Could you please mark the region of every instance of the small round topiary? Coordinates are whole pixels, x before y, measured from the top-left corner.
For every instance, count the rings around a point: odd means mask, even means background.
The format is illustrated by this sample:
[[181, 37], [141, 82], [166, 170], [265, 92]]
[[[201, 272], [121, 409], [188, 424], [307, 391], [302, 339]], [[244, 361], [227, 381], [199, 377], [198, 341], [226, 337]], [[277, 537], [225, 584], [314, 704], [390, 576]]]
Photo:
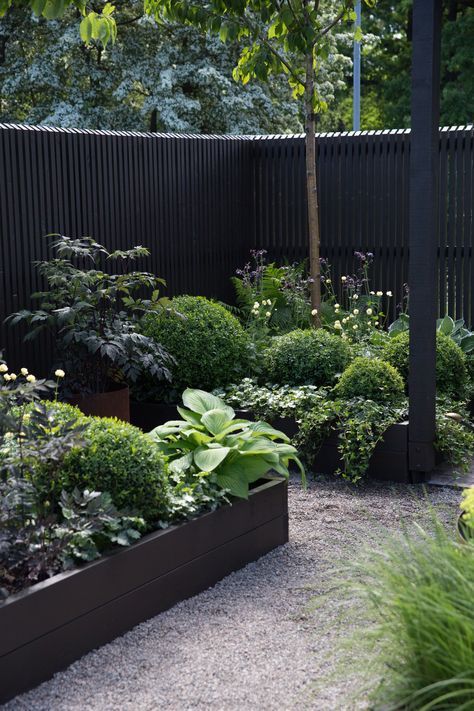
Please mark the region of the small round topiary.
[[393, 403], [402, 398], [404, 394], [404, 383], [402, 377], [392, 365], [378, 358], [357, 357], [342, 374], [340, 379], [333, 391], [336, 397], [347, 399], [361, 397], [381, 403]]
[[116, 507], [120, 510], [127, 509], [142, 517], [149, 523], [156, 521], [165, 516], [167, 508], [167, 479], [165, 461], [151, 437], [132, 425], [112, 418], [84, 417], [80, 421], [86, 425], [84, 434], [86, 444], [79, 448], [74, 448], [65, 458], [57, 484], [58, 490], [65, 489], [70, 491], [76, 487], [80, 490], [88, 489], [109, 493]]
[[174, 358], [176, 362], [171, 368], [172, 378], [171, 387], [178, 401], [182, 391], [188, 387], [202, 389], [208, 391], [237, 380], [248, 374], [250, 359], [250, 339], [238, 320], [221, 305], [199, 296], [179, 296], [172, 299], [170, 309], [161, 313], [150, 313], [144, 317], [141, 329], [143, 333], [162, 345]]
[[[463, 395], [467, 381], [466, 358], [460, 347], [448, 336], [437, 331], [436, 338], [436, 381], [438, 392], [459, 397]], [[388, 340], [383, 349], [383, 358], [394, 366], [401, 374], [406, 384], [408, 383], [409, 365], [409, 332], [405, 331]]]
[[316, 385], [330, 385], [334, 383], [337, 374], [342, 372], [349, 362], [351, 354], [349, 345], [339, 337], [321, 329], [309, 329], [307, 330], [295, 330], [283, 335], [273, 338], [271, 343], [264, 353], [264, 374], [267, 380], [278, 384], [301, 385], [311, 384]]

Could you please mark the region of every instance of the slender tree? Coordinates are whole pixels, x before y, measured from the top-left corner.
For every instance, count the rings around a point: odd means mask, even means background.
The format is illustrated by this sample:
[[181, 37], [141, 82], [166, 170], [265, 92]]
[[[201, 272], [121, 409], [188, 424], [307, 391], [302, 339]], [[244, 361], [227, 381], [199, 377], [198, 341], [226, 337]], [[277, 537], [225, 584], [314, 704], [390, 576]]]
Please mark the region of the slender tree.
[[[233, 77], [245, 84], [254, 79], [269, 81], [272, 75], [283, 73], [287, 79], [295, 99], [304, 99], [305, 112], [306, 162], [306, 182], [308, 221], [310, 273], [313, 280], [311, 298], [314, 318], [317, 325], [321, 299], [320, 278], [320, 223], [319, 219], [315, 132], [317, 113], [325, 108], [325, 101], [318, 88], [318, 74], [320, 63], [329, 59], [332, 48], [331, 31], [343, 22], [351, 22], [355, 19], [354, 0], [144, 0], [146, 11], [154, 16], [159, 23], [192, 25], [204, 32], [218, 34], [222, 41], [237, 40], [242, 48]], [[370, 7], [375, 0], [364, 0]]]

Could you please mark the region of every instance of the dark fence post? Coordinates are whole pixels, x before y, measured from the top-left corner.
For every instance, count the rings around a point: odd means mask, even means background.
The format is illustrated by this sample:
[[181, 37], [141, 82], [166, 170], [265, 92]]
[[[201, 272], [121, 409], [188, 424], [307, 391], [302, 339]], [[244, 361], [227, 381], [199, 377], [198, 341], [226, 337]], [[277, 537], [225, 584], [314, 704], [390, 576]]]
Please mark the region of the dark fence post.
[[412, 117], [410, 171], [409, 234], [410, 257], [409, 272], [410, 296], [410, 366], [409, 389], [410, 406], [409, 425], [409, 467], [412, 472], [429, 472], [434, 466], [435, 410], [436, 396], [436, 371], [435, 328], [437, 309], [437, 243], [438, 207], [439, 119], [440, 28], [441, 24], [441, 0], [415, 0], [413, 12], [412, 95]]

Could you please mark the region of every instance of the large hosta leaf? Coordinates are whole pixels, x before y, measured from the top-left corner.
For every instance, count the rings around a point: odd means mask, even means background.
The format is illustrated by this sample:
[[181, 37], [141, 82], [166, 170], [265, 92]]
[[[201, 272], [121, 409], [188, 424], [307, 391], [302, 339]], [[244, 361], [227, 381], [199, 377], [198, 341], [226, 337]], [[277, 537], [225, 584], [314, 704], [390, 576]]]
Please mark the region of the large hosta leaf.
[[171, 462], [169, 466], [169, 470], [173, 473], [179, 474], [184, 472], [188, 470], [192, 464], [193, 460], [193, 454], [194, 453], [190, 452], [185, 455]]
[[249, 453], [247, 455], [241, 454], [235, 456], [223, 463], [219, 471], [219, 475], [224, 475], [228, 477], [242, 479], [248, 483], [256, 480], [265, 474], [272, 468], [272, 464], [265, 459], [265, 455]]
[[249, 429], [256, 434], [260, 434], [264, 435], [268, 437], [277, 437], [285, 442], [290, 442], [289, 438], [282, 432], [273, 428], [272, 426], [267, 423], [262, 421], [251, 423], [249, 425]]
[[446, 335], [450, 335], [454, 331], [455, 327], [454, 320], [450, 316], [446, 315], [443, 319], [437, 319], [437, 330], [442, 333]]
[[222, 433], [231, 422], [227, 411], [222, 409], [213, 409], [202, 415], [201, 420], [202, 423], [212, 434], [217, 435]]
[[460, 346], [464, 353], [469, 353], [473, 351], [474, 349], [474, 334], [470, 334], [462, 338], [460, 342]]
[[199, 447], [194, 453], [194, 461], [196, 465], [201, 471], [208, 472], [214, 471], [223, 461], [231, 450], [227, 447], [212, 448], [212, 449]]
[[220, 409], [228, 413], [228, 419], [231, 420], [235, 417], [235, 413], [233, 409], [226, 405], [224, 402], [214, 395], [201, 390], [187, 388], [182, 395], [183, 404], [193, 412], [201, 415], [211, 410]]
[[248, 482], [241, 478], [237, 476], [237, 477], [230, 476], [226, 474], [217, 474], [217, 482], [220, 487], [227, 490], [234, 496], [247, 499], [249, 491]]
[[178, 412], [184, 420], [198, 428], [202, 428], [201, 423], [201, 416], [192, 411], [178, 406], [177, 409]]

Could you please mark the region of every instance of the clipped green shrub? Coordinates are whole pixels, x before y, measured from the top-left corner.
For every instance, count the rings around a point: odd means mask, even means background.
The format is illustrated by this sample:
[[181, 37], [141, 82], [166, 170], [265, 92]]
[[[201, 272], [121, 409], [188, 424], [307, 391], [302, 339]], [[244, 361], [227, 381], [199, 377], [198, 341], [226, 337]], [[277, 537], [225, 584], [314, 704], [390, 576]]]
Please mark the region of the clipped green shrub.
[[381, 403], [392, 402], [401, 399], [404, 395], [404, 383], [402, 377], [392, 365], [378, 358], [357, 357], [342, 374], [340, 379], [334, 390], [334, 394], [338, 397], [348, 399], [356, 397], [361, 397]]
[[66, 456], [56, 481], [41, 481], [45, 476], [40, 464], [33, 474], [41, 491], [47, 492], [50, 502], [57, 505], [62, 490], [72, 491], [76, 486], [81, 492], [85, 489], [109, 493], [115, 506], [120, 510], [129, 510], [142, 517], [149, 523], [156, 521], [165, 516], [168, 508], [168, 490], [165, 460], [151, 437], [132, 425], [112, 418], [86, 417], [76, 407], [63, 403], [54, 403], [51, 407], [55, 414], [51, 427], [75, 419], [84, 426], [84, 445], [72, 449]]
[[166, 472], [164, 459], [150, 436], [130, 424], [111, 418], [87, 418], [87, 425], [85, 436], [88, 443], [82, 448], [72, 450], [65, 460], [61, 474], [61, 488], [71, 490], [75, 487], [109, 492], [116, 507], [121, 510], [128, 509], [141, 516], [148, 522], [156, 521], [166, 514], [167, 502]]
[[[437, 331], [436, 338], [436, 380], [438, 392], [463, 397], [467, 381], [466, 358], [460, 347], [448, 336]], [[387, 341], [383, 349], [383, 359], [392, 364], [400, 372], [406, 384], [408, 383], [409, 363], [409, 332], [405, 331]]]
[[236, 380], [248, 374], [250, 359], [250, 339], [237, 319], [221, 305], [199, 296], [179, 296], [172, 299], [170, 309], [161, 313], [150, 313], [144, 317], [141, 329], [144, 334], [151, 337], [163, 346], [177, 362], [170, 368], [172, 375], [171, 387], [178, 401], [183, 390], [188, 387], [210, 390]]
[[321, 329], [309, 329], [307, 330], [295, 330], [283, 335], [273, 338], [270, 345], [264, 353], [264, 376], [268, 381], [280, 384], [297, 385], [311, 384], [316, 385], [330, 385], [334, 383], [337, 374], [342, 372], [349, 362], [351, 354], [349, 345], [339, 337]]

